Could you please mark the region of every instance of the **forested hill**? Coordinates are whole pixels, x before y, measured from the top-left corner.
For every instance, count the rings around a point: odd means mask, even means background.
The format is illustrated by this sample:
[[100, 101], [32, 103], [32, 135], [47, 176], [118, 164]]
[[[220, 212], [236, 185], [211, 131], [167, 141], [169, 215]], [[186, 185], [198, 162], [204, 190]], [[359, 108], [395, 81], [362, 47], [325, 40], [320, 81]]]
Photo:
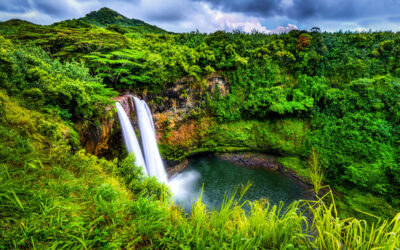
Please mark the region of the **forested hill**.
[[103, 8], [98, 11], [91, 12], [84, 17], [79, 19], [74, 19], [57, 22], [51, 25], [40, 25], [17, 19], [12, 19], [4, 22], [0, 22], [0, 35], [10, 39], [17, 43], [24, 44], [31, 43], [39, 46], [53, 56], [63, 60], [80, 60], [82, 56], [95, 52], [108, 52], [130, 47], [130, 38], [147, 36], [145, 34], [167, 34], [167, 31], [139, 20], [127, 18], [114, 11], [107, 8]]
[[122, 26], [125, 28], [136, 28], [144, 31], [156, 33], [166, 33], [168, 32], [156, 26], [147, 23], [141, 20], [135, 19], [134, 18], [130, 19], [120, 14], [115, 11], [105, 7], [97, 11], [91, 12], [84, 17], [78, 19], [80, 20], [93, 25], [101, 27], [106, 27], [110, 25], [117, 25]]

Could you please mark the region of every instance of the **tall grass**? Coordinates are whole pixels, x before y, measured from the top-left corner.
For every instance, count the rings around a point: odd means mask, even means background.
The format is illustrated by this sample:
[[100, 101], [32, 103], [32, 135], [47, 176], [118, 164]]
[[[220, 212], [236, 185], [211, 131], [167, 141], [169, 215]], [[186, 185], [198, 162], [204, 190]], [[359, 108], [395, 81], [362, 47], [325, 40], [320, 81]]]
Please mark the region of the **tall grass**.
[[304, 248], [309, 249], [398, 249], [400, 245], [400, 213], [390, 222], [384, 221], [369, 225], [365, 221], [352, 218], [342, 219], [338, 218], [331, 190], [320, 199], [313, 201], [303, 201], [295, 202], [284, 209], [282, 203], [278, 205], [270, 205], [267, 200], [248, 202], [251, 208], [247, 215], [241, 208], [242, 204], [232, 204], [235, 191], [219, 211], [208, 211], [199, 199], [193, 207], [191, 215], [187, 223], [196, 229], [194, 236], [197, 242], [191, 247], [198, 248], [210, 247], [214, 249], [228, 248], [239, 249], [257, 248], [276, 249]]
[[319, 158], [319, 156], [315, 148], [313, 147], [308, 161], [307, 163], [309, 170], [311, 182], [312, 182], [316, 196], [318, 196], [319, 192], [322, 187], [322, 182], [324, 177], [324, 173], [321, 162]]

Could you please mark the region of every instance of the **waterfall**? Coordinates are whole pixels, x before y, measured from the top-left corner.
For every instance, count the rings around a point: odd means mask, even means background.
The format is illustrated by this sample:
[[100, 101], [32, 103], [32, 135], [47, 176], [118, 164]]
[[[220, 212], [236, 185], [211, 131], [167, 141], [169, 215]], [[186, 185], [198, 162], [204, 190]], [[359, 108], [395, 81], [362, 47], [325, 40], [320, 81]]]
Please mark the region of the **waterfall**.
[[121, 126], [123, 136], [127, 149], [129, 153], [133, 153], [135, 156], [135, 165], [142, 167], [144, 174], [148, 174], [139, 143], [137, 139], [131, 123], [127, 115], [122, 107], [120, 103], [116, 102], [116, 107]]
[[147, 113], [151, 123], [154, 134], [155, 132], [154, 123], [151, 112], [147, 104], [144, 100], [142, 100], [144, 107], [145, 105], [146, 111]]
[[146, 103], [135, 97], [133, 97], [135, 104], [135, 108], [137, 116], [141, 138], [143, 152], [148, 172], [150, 176], [155, 176], [160, 182], [167, 183], [167, 177], [161, 157], [159, 152], [155, 135], [154, 125], [152, 117], [151, 112]]

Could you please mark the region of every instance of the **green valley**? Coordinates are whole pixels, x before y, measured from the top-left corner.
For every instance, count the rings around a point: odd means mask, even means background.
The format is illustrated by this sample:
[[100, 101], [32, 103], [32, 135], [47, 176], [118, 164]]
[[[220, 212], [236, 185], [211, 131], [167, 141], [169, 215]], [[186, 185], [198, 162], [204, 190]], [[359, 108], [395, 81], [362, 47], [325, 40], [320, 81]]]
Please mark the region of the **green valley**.
[[[330, 32], [295, 30], [279, 34], [248, 33], [237, 30], [231, 31], [173, 33], [137, 19], [129, 19], [107, 7], [84, 16], [44, 26], [13, 18], [0, 24], [0, 249], [116, 248], [249, 249], [398, 249], [400, 245], [400, 32]], [[288, 171], [292, 171], [309, 185], [314, 199], [285, 204], [270, 204], [267, 199], [247, 201], [241, 199], [250, 185], [229, 190], [220, 210], [209, 210], [200, 199], [193, 202], [190, 214], [174, 203], [169, 187], [148, 176], [133, 163], [135, 156], [126, 152], [114, 106], [115, 101], [130, 95], [139, 96], [148, 103], [153, 113], [159, 149], [168, 169], [194, 155], [226, 153], [253, 153], [271, 155]], [[247, 213], [242, 208], [244, 203], [250, 207]]]

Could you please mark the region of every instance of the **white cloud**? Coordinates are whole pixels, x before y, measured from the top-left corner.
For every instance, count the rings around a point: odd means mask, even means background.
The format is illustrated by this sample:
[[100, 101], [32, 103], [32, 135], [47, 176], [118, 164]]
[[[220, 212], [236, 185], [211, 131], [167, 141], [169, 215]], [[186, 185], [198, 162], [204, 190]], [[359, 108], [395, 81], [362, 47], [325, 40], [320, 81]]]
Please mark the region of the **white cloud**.
[[254, 31], [255, 31], [263, 33], [270, 33], [270, 31], [265, 27], [260, 24], [260, 22], [256, 21], [235, 22], [226, 21], [225, 24], [225, 29], [229, 31], [234, 30], [239, 30], [243, 32], [250, 33]]
[[286, 27], [278, 26], [274, 29], [270, 30], [266, 27], [262, 25], [259, 19], [249, 16], [244, 15], [240, 13], [225, 13], [219, 10], [211, 9], [208, 5], [203, 3], [202, 5], [204, 16], [203, 14], [204, 21], [200, 23], [205, 26], [199, 28], [200, 31], [204, 30], [207, 32], [212, 32], [216, 30], [224, 30], [228, 31], [239, 30], [243, 32], [250, 33], [256, 31], [267, 34], [276, 33], [280, 33], [287, 32], [293, 29], [297, 29], [297, 25], [290, 24]]
[[294, 4], [293, 0], [282, 0], [281, 5], [280, 3], [280, 7], [286, 9], [290, 8], [294, 6]]
[[319, 27], [323, 31], [332, 32], [336, 32], [340, 30], [344, 31], [361, 32], [368, 32], [369, 30], [376, 31], [400, 31], [400, 27], [398, 23], [383, 19], [378, 21], [374, 21], [374, 20], [370, 22], [366, 20], [361, 20], [357, 22], [353, 21], [326, 21], [322, 20], [311, 23], [312, 22], [307, 22], [303, 23], [308, 27], [312, 27], [315, 26]]
[[20, 19], [39, 24], [49, 24], [54, 22], [54, 18], [48, 15], [42, 13], [36, 10], [30, 10], [30, 11], [23, 13], [13, 13], [1, 12], [0, 10], [0, 20], [5, 21], [11, 19]]
[[288, 32], [292, 30], [297, 30], [298, 28], [297, 26], [293, 24], [289, 24], [286, 26], [278, 26], [274, 29], [270, 30], [263, 26], [260, 22], [256, 20], [251, 20], [253, 21], [238, 22], [234, 22], [226, 21], [225, 26], [226, 24], [226, 30], [230, 31], [235, 30], [239, 30], [243, 32], [250, 33], [254, 32], [255, 31], [266, 34], [274, 34], [272, 33], [279, 34]]

